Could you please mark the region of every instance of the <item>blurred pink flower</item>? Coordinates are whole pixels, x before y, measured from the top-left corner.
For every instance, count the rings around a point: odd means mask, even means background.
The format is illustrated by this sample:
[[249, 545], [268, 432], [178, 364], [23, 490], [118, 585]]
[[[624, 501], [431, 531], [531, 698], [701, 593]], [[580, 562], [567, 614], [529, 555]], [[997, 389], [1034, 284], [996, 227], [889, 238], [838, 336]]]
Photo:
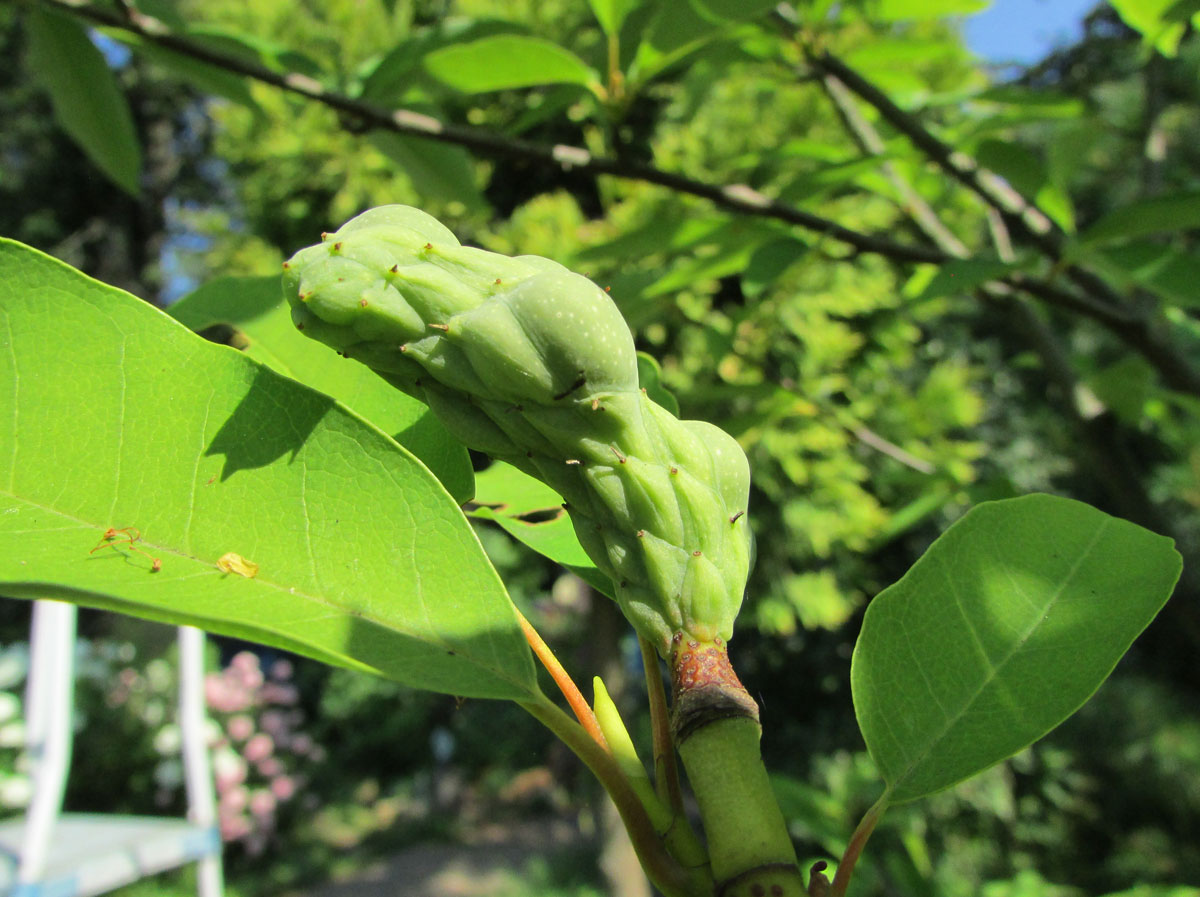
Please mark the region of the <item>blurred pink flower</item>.
[[230, 817], [222, 818], [219, 823], [220, 834], [223, 840], [232, 841], [247, 836], [251, 830], [250, 819], [243, 815]]
[[251, 704], [251, 695], [245, 691], [235, 686], [219, 673], [207, 675], [205, 683], [205, 689], [207, 704], [212, 710], [225, 713], [231, 713], [246, 710]]
[[276, 797], [269, 791], [265, 789], [256, 789], [251, 796], [249, 804], [250, 812], [256, 817], [266, 817], [273, 814], [277, 804]]
[[271, 709], [263, 712], [260, 718], [260, 721], [263, 731], [277, 737], [282, 735], [288, 727], [288, 721], [286, 716], [282, 711]]
[[295, 780], [288, 776], [281, 775], [276, 777], [271, 780], [270, 787], [271, 792], [278, 800], [282, 802], [290, 800], [295, 794], [296, 790]]
[[314, 742], [311, 736], [305, 733], [301, 733], [292, 737], [289, 742], [289, 747], [292, 752], [300, 756], [303, 756], [313, 751], [314, 746]]
[[283, 765], [276, 756], [270, 756], [256, 763], [256, 769], [258, 773], [267, 778], [279, 775], [283, 770]]
[[274, 750], [274, 743], [271, 737], [263, 732], [252, 737], [246, 744], [242, 754], [249, 763], [257, 763], [270, 756]]
[[229, 672], [232, 678], [245, 688], [255, 690], [262, 686], [264, 679], [257, 656], [251, 652], [243, 651], [234, 656], [229, 665]]
[[295, 686], [276, 683], [266, 683], [262, 689], [262, 698], [266, 701], [286, 706], [292, 706], [298, 702], [299, 694]]
[[260, 672], [261, 670], [259, 659], [257, 655], [250, 651], [241, 651], [232, 658], [229, 665], [230, 669], [235, 670], [241, 673], [247, 673]]
[[290, 679], [294, 672], [293, 664], [288, 659], [279, 659], [272, 664], [269, 672], [270, 678], [280, 681]]
[[237, 741], [246, 741], [254, 732], [254, 723], [251, 717], [245, 714], [238, 714], [228, 719], [226, 729], [230, 737]]
[[243, 786], [238, 786], [223, 792], [220, 797], [219, 808], [222, 816], [235, 815], [244, 810], [248, 806], [249, 798], [247, 789]]

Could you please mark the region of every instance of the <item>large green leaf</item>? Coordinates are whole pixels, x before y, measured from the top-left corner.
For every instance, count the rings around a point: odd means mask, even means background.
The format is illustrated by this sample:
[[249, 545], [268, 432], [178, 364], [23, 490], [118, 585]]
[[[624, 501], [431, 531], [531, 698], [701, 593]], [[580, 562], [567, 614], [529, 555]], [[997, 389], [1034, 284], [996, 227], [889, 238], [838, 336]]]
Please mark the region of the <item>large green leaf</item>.
[[399, 43], [375, 62], [364, 75], [360, 95], [363, 100], [389, 105], [399, 103], [406, 90], [428, 78], [422, 65], [425, 56], [443, 46], [471, 41], [500, 34], [521, 34], [526, 26], [519, 23], [488, 19], [449, 18], [419, 30]]
[[572, 524], [562, 505], [563, 499], [555, 491], [538, 480], [503, 462], [496, 462], [476, 477], [476, 500], [467, 510], [469, 516], [495, 522], [516, 539], [546, 557], [574, 572], [594, 587], [611, 597], [614, 591], [611, 581], [598, 571], [578, 541]]
[[1158, 233], [1176, 231], [1200, 227], [1200, 192], [1168, 195], [1140, 201], [1108, 212], [1079, 236], [1084, 245], [1095, 245]]
[[439, 80], [461, 91], [474, 93], [552, 84], [567, 83], [590, 86], [599, 84], [599, 75], [574, 53], [548, 40], [517, 35], [499, 35], [439, 48], [425, 57], [425, 67]]
[[130, 194], [138, 195], [141, 152], [128, 104], [102, 54], [79, 24], [70, 17], [39, 7], [29, 9], [25, 20], [28, 34], [28, 62], [36, 78], [49, 94], [56, 120], [85, 153], [109, 179]]
[[939, 538], [902, 579], [875, 598], [867, 612], [853, 657], [851, 676], [856, 714], [869, 750], [887, 783], [887, 799], [893, 803], [915, 799], [953, 785], [1029, 745], [1070, 715], [1098, 688], [1133, 641], [1166, 602], [1181, 571], [1181, 561], [1170, 540], [1071, 500], [1043, 494], [978, 505]]
[[[422, 688], [467, 696], [526, 699], [538, 694], [532, 660], [503, 586], [455, 502], [424, 466], [386, 435], [323, 395], [277, 374], [232, 349], [207, 342], [158, 310], [21, 244], [3, 240], [0, 244], [0, 580], [0, 594], [23, 598], [58, 598], [259, 641]], [[143, 540], [133, 545], [101, 542], [108, 527], [137, 527]], [[218, 565], [231, 552], [259, 566], [256, 577], [240, 575]]]
[[422, 460], [460, 503], [471, 498], [474, 491], [472, 467], [466, 448], [449, 434], [425, 404], [398, 391], [361, 364], [349, 362], [323, 344], [297, 334], [277, 276], [249, 278], [221, 278], [208, 283], [171, 306], [169, 313], [192, 330], [200, 331], [219, 324], [233, 325], [240, 333], [240, 347], [250, 357], [341, 402], [385, 432]]

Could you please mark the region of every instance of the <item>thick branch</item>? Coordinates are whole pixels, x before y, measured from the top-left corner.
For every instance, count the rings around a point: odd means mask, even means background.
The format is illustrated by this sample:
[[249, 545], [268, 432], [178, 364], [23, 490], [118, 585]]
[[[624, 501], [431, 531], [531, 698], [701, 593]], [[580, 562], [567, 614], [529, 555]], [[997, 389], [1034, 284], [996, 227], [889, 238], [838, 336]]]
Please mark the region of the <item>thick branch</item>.
[[[861, 254], [877, 254], [899, 262], [943, 264], [954, 257], [941, 249], [897, 242], [884, 236], [859, 232], [823, 217], [773, 199], [745, 184], [716, 185], [635, 162], [594, 155], [580, 146], [538, 144], [471, 127], [456, 125], [407, 109], [386, 110], [328, 89], [312, 77], [294, 72], [281, 73], [248, 60], [216, 51], [175, 33], [162, 22], [135, 10], [125, 16], [76, 0], [40, 0], [43, 4], [76, 14], [96, 24], [137, 34], [147, 41], [193, 59], [260, 81], [335, 109], [364, 128], [385, 130], [460, 146], [486, 156], [506, 156], [541, 162], [566, 171], [612, 176], [655, 184], [681, 194], [707, 199], [719, 208], [742, 214], [782, 221], [848, 245]], [[1016, 274], [1007, 281], [1049, 303], [1094, 319], [1147, 358], [1174, 388], [1200, 395], [1200, 374], [1177, 352], [1164, 329], [1121, 307], [1121, 300], [1097, 276], [1069, 267], [1068, 272], [1086, 281], [1083, 296], [1075, 295], [1044, 280]], [[904, 119], [909, 116], [851, 70], [827, 55], [819, 58], [850, 88], [869, 102], [876, 96]], [[949, 159], [950, 149], [909, 119], [923, 138], [922, 148]], [[859, 88], [875, 92], [868, 99]], [[1112, 303], [1092, 297], [1116, 298]]]
[[[1033, 243], [1051, 262], [1061, 267], [1080, 289], [1082, 295], [1063, 289], [1048, 281], [1020, 274], [987, 285], [985, 291], [994, 298], [1004, 295], [1009, 286], [1017, 287], [1053, 306], [1069, 309], [1098, 321], [1158, 370], [1166, 386], [1200, 396], [1200, 371], [1176, 348], [1165, 324], [1130, 308], [1124, 299], [1095, 274], [1074, 265], [1062, 265], [1065, 238], [1048, 217], [996, 175], [980, 167], [974, 160], [946, 145], [865, 78], [827, 52], [807, 56], [843, 122], [864, 151], [877, 156], [884, 147], [873, 127], [859, 114], [847, 92], [851, 91], [877, 110], [881, 116], [946, 171], [983, 199], [992, 215]], [[965, 258], [966, 246], [944, 227], [922, 198], [888, 166], [884, 171], [901, 192], [908, 213], [919, 230], [949, 256]]]
[[[1010, 230], [1028, 240], [1055, 264], [1062, 263], [1066, 237], [1047, 215], [996, 174], [980, 166], [976, 160], [943, 142], [866, 78], [827, 51], [808, 56], [809, 64], [821, 75], [831, 75], [877, 110], [884, 119], [944, 170], [979, 196], [986, 204], [1000, 212]], [[1088, 294], [1118, 307], [1124, 304], [1123, 298], [1098, 276], [1075, 265], [1066, 265], [1064, 270], [1078, 286]]]
[[489, 131], [447, 123], [427, 115], [404, 109], [387, 110], [333, 91], [312, 78], [298, 73], [281, 73], [242, 58], [225, 55], [172, 32], [160, 21], [140, 13], [132, 20], [77, 0], [41, 0], [41, 2], [73, 13], [98, 24], [127, 31], [180, 54], [246, 76], [326, 105], [359, 122], [364, 128], [376, 128], [461, 146], [487, 156], [509, 156], [540, 162], [568, 171], [613, 176], [655, 184], [681, 193], [707, 199], [719, 207], [744, 214], [787, 222], [851, 246], [859, 253], [879, 254], [902, 262], [935, 263], [946, 261], [943, 254], [925, 247], [899, 243], [882, 236], [855, 231], [833, 221], [773, 199], [745, 184], [716, 185], [634, 162], [598, 156], [579, 146], [537, 144]]

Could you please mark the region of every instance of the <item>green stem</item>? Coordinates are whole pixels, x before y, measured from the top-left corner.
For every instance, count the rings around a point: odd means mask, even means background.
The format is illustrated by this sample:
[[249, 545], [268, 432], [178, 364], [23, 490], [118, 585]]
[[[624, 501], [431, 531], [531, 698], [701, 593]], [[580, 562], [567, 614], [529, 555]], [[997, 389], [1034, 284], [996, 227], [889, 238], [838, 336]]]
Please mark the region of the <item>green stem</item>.
[[641, 802], [612, 756], [586, 733], [583, 728], [547, 699], [519, 703], [523, 708], [547, 727], [575, 753], [601, 782], [616, 806], [647, 876], [665, 897], [707, 897], [712, 894], [713, 885], [706, 868], [685, 869], [666, 849]]
[[805, 889], [787, 827], [768, 779], [759, 748], [761, 732], [757, 705], [737, 679], [722, 638], [704, 641], [679, 633], [673, 636], [670, 661], [673, 687], [672, 734], [699, 806], [707, 840], [712, 872], [720, 897], [753, 897], [769, 894], [773, 897], [805, 897]]
[[770, 894], [779, 897], [804, 897], [805, 889], [787, 827], [772, 790], [759, 750], [760, 729], [756, 721], [747, 717], [717, 719], [692, 732], [678, 747], [704, 823], [713, 875], [721, 897], [749, 897], [756, 894]]
[[867, 841], [888, 805], [888, 794], [886, 793], [870, 808], [859, 823], [850, 840], [839, 863], [831, 888], [831, 897], [844, 897], [852, 875], [854, 867]]
[[682, 817], [684, 813], [682, 795], [674, 747], [671, 737], [669, 714], [656, 650], [647, 638], [639, 636], [639, 643], [646, 681], [651, 722], [655, 781], [656, 790], [676, 815]]

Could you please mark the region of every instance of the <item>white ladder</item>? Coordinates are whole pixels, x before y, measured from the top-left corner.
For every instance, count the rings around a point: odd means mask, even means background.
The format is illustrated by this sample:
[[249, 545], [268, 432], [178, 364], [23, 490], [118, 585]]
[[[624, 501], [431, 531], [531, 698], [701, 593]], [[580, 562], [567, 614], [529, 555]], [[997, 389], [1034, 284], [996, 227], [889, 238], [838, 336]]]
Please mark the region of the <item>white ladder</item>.
[[33, 762], [33, 796], [24, 818], [0, 824], [0, 897], [86, 897], [101, 894], [151, 875], [197, 861], [199, 897], [222, 897], [221, 847], [205, 728], [203, 632], [190, 627], [179, 627], [179, 716], [189, 818], [62, 813], [62, 801], [72, 756], [76, 608], [73, 604], [39, 599], [34, 604], [26, 698], [27, 743]]

